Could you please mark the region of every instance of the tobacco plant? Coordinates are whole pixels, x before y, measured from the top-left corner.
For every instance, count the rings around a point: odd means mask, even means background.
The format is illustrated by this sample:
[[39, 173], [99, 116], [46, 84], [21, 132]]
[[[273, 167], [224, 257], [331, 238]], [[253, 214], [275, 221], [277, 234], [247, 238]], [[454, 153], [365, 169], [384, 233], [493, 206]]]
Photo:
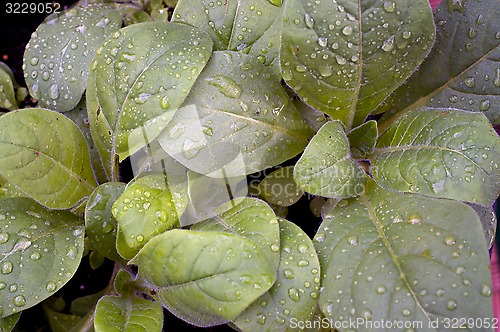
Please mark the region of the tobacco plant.
[[[193, 0], [136, 2], [80, 3], [60, 15], [48, 17], [32, 35], [25, 52], [23, 71], [29, 91], [40, 107], [19, 109], [12, 76], [1, 66], [0, 105], [11, 110], [0, 117], [0, 330], [12, 331], [26, 308], [43, 306], [52, 331], [162, 331], [164, 308], [188, 323], [203, 327], [226, 324], [239, 331], [336, 330], [391, 330], [383, 321], [412, 330], [446, 330], [454, 323], [472, 330], [493, 329], [489, 255], [496, 223], [492, 206], [499, 194], [500, 141], [492, 125], [498, 125], [500, 97], [500, 3], [495, 0], [445, 0], [433, 12], [427, 0], [352, 1], [348, 0]], [[74, 275], [86, 254], [94, 267], [113, 260], [115, 267], [108, 286], [97, 294], [74, 300], [68, 313], [57, 306], [58, 293]], [[286, 220], [287, 208], [309, 199], [312, 213], [304, 213]], [[314, 222], [315, 215], [323, 218], [312, 240], [301, 227]], [[127, 168], [133, 171], [133, 180], [124, 175]]]

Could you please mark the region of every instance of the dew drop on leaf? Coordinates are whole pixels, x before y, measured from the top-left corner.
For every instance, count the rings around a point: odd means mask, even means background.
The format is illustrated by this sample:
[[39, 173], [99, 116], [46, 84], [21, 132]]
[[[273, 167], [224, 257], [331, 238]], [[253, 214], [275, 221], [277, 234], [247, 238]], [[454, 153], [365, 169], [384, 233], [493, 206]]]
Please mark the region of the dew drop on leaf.
[[305, 15], [305, 22], [307, 27], [311, 29], [315, 28], [314, 27], [314, 20], [307, 12]]
[[52, 292], [56, 290], [56, 284], [53, 282], [48, 282], [46, 286], [46, 290], [50, 292]]
[[257, 313], [256, 319], [257, 317], [257, 322], [262, 325], [264, 325], [266, 321], [266, 316], [264, 314], [260, 313], [258, 315]]
[[455, 310], [457, 306], [457, 305], [456, 301], [452, 300], [449, 300], [447, 303], [447, 308], [452, 311], [453, 310]]
[[485, 284], [483, 284], [481, 290], [481, 294], [486, 297], [490, 297], [492, 294], [492, 290], [490, 286]]
[[342, 30], [342, 33], [347, 36], [351, 35], [353, 32], [353, 28], [349, 25], [345, 26]]
[[385, 1], [383, 4], [383, 8], [385, 12], [391, 13], [395, 11], [396, 5], [394, 2], [390, 1]]
[[12, 262], [8, 261], [2, 263], [1, 272], [3, 274], [9, 274], [11, 273], [13, 269], [13, 265]]
[[25, 305], [26, 304], [26, 300], [24, 296], [22, 295], [17, 295], [13, 300], [14, 305], [18, 307], [21, 307]]
[[288, 290], [288, 294], [291, 299], [296, 302], [299, 302], [300, 300], [300, 295], [298, 290], [294, 287], [293, 287]]
[[9, 234], [7, 233], [0, 233], [0, 244], [6, 243], [9, 239]]

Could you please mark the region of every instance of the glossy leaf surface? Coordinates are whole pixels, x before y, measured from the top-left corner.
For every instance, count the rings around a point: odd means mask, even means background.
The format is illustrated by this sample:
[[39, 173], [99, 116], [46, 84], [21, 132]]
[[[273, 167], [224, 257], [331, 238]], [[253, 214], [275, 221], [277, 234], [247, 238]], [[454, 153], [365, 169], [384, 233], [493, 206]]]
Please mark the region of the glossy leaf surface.
[[0, 305], [1, 317], [5, 317], [35, 305], [52, 295], [65, 284], [74, 274], [80, 263], [84, 249], [84, 230], [83, 221], [68, 211], [54, 211], [48, 210], [29, 198], [8, 198], [0, 201], [0, 250], [1, 254], [0, 265]]
[[290, 206], [297, 202], [305, 192], [297, 184], [293, 178], [293, 166], [287, 166], [274, 171], [265, 177], [259, 184], [258, 189], [261, 197], [271, 204], [282, 206]]
[[75, 124], [63, 115], [49, 110], [32, 108], [15, 111], [0, 117], [0, 153], [3, 157], [0, 161], [0, 175], [8, 181], [18, 187], [28, 195], [47, 207], [59, 209], [70, 208], [86, 196], [90, 194], [97, 185], [90, 163], [88, 147], [82, 134]]
[[73, 109], [79, 102], [86, 88], [91, 62], [99, 45], [113, 32], [121, 28], [122, 12], [112, 5], [92, 4], [87, 6], [74, 8], [55, 16], [51, 16], [36, 29], [26, 47], [24, 58], [24, 76], [31, 95], [37, 99], [40, 106], [63, 112]]

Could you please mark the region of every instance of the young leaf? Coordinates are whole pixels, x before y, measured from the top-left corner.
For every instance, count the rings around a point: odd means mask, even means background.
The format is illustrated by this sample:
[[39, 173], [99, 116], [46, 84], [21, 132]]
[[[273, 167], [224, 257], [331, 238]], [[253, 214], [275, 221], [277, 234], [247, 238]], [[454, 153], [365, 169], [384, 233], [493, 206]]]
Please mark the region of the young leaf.
[[216, 208], [213, 212], [217, 215], [211, 219], [195, 224], [191, 229], [196, 230], [226, 232], [236, 234], [246, 238], [258, 245], [261, 250], [267, 255], [270, 264], [277, 270], [280, 258], [278, 251], [280, 247], [280, 238], [278, 221], [272, 209], [264, 202], [258, 199], [246, 197], [235, 199]]
[[278, 164], [300, 153], [307, 143], [310, 133], [279, 82], [274, 80], [262, 63], [248, 55], [236, 52], [219, 51], [215, 52], [193, 87], [182, 108], [176, 114], [159, 139], [161, 146], [174, 158], [190, 169], [198, 173], [215, 177], [233, 177], [253, 173]]
[[0, 66], [0, 107], [6, 109], [10, 110], [17, 109], [18, 107], [14, 91], [14, 83], [10, 74], [10, 73], [4, 70], [3, 66]]
[[120, 28], [122, 19], [121, 11], [116, 6], [100, 4], [93, 4], [81, 7], [76, 7], [58, 15], [50, 17], [36, 29], [26, 47], [23, 62], [24, 76], [31, 95], [39, 100], [39, 105], [62, 112], [73, 109], [79, 102], [87, 86], [90, 64], [95, 55], [97, 47], [113, 32]]
[[179, 226], [179, 218], [170, 192], [166, 181], [166, 177], [162, 174], [155, 174], [142, 177], [129, 184], [119, 198], [112, 204], [112, 213], [118, 222], [121, 231], [123, 232], [125, 241], [129, 247], [137, 251], [154, 236], [172, 228]]
[[[131, 25], [113, 34], [98, 50], [94, 61], [91, 66], [87, 96], [87, 103], [92, 134], [105, 161], [113, 161], [116, 153], [121, 161], [138, 150], [158, 135], [164, 128], [186, 97], [197, 77], [210, 57], [212, 46], [209, 36], [200, 30], [183, 24], [159, 22], [150, 22]], [[143, 141], [147, 137], [148, 141]]]
[[85, 221], [87, 238], [93, 248], [106, 257], [115, 261], [122, 260], [116, 249], [117, 227], [118, 227], [116, 219], [112, 214], [112, 207], [114, 202], [118, 199], [125, 189], [125, 183], [108, 182], [96, 188], [89, 198], [85, 210]]
[[304, 192], [293, 179], [293, 166], [286, 167], [280, 168], [278, 170], [274, 171], [265, 177], [259, 184], [258, 188], [261, 197], [271, 204], [282, 206], [290, 206], [297, 202], [302, 196]]
[[309, 105], [328, 114], [335, 119], [339, 119], [350, 129], [353, 123], [358, 125], [394, 90], [407, 79], [428, 54], [434, 40], [434, 28], [431, 9], [427, 0], [414, 0], [409, 7], [406, 0], [360, 2], [356, 1], [343, 1], [341, 5], [327, 1], [311, 2], [304, 0], [291, 0], [284, 3], [285, 10], [280, 58], [283, 78], [298, 94]]
[[20, 317], [21, 313], [20, 312], [3, 318], [0, 318], [0, 331], [5, 332], [12, 332], [15, 327]]
[[224, 323], [234, 318], [272, 286], [276, 279], [276, 269], [270, 262], [268, 257], [257, 244], [239, 235], [222, 232], [195, 231], [174, 229], [152, 238], [131, 262], [139, 266], [139, 275], [155, 286], [158, 299], [177, 316], [196, 326], [209, 326]]
[[299, 160], [295, 166], [293, 175], [296, 183], [306, 191], [312, 194], [327, 197], [351, 197], [359, 195], [363, 192], [367, 176], [364, 171], [351, 156], [349, 142], [342, 125], [339, 121], [330, 121], [325, 124], [312, 139]]
[[377, 123], [376, 121], [371, 120], [351, 130], [347, 135], [349, 141], [351, 152], [355, 158], [364, 158], [368, 155], [372, 153], [375, 147], [378, 136]]
[[307, 236], [299, 227], [288, 221], [281, 219], [279, 223], [281, 244], [280, 253], [281, 257], [275, 284], [265, 293], [255, 301], [232, 322], [242, 331], [291, 331], [291, 317], [297, 321], [305, 321], [309, 320], [317, 304], [317, 299], [319, 295], [320, 281], [320, 268], [318, 258], [311, 240]]
[[139, 331], [158, 332], [162, 331], [163, 321], [163, 315], [161, 305], [152, 301], [132, 296], [108, 296], [101, 297], [96, 308], [94, 320], [95, 332], [130, 332]]
[[[326, 317], [337, 321], [362, 320], [363, 324], [383, 321], [398, 321], [405, 324], [419, 321], [425, 331], [431, 322], [439, 321], [439, 326], [443, 326], [443, 319], [461, 317], [491, 319], [492, 314], [491, 295], [492, 296], [489, 257], [481, 225], [476, 213], [468, 206], [460, 202], [430, 198], [409, 194], [403, 194], [384, 190], [370, 182], [364, 195], [358, 198], [341, 201], [325, 218], [314, 240], [319, 257], [323, 276], [319, 304]], [[362, 325], [366, 330], [370, 330], [366, 325]]]
[[500, 193], [500, 172], [498, 168], [500, 163], [500, 139], [483, 114], [450, 109], [419, 108], [406, 113], [380, 136], [373, 154], [369, 156], [372, 166], [373, 177], [382, 187], [403, 192], [417, 193], [428, 196], [447, 198], [470, 202], [490, 207]]
[[500, 7], [497, 0], [486, 0], [480, 1], [472, 0], [470, 1], [442, 1], [434, 13], [436, 25], [436, 43], [429, 56], [419, 69], [378, 111], [388, 111], [396, 113], [404, 109], [408, 111], [418, 106], [449, 107], [484, 113], [493, 124], [500, 124], [500, 70], [498, 66], [498, 60], [500, 56], [500, 19]]
[[90, 164], [88, 147], [82, 134], [75, 124], [64, 116], [58, 113], [44, 109], [24, 109], [15, 111], [0, 117], [0, 154], [4, 156], [0, 161], [0, 176], [19, 188], [28, 195], [49, 208], [64, 209], [72, 207], [85, 197], [89, 195], [97, 185]]
[[84, 229], [83, 222], [72, 213], [65, 211], [50, 211], [28, 198], [8, 198], [0, 201], [0, 251], [1, 255], [0, 266], [1, 273], [0, 286], [0, 297], [1, 317], [5, 317], [33, 306], [47, 298], [64, 285], [74, 274], [80, 263], [84, 247]]

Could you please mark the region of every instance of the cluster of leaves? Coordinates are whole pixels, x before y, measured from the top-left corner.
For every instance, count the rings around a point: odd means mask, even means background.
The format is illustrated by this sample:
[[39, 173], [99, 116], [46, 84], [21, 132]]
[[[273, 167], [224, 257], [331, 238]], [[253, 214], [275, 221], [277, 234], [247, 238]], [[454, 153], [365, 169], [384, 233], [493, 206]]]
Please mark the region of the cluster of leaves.
[[[499, 194], [500, 140], [492, 125], [499, 124], [500, 70], [498, 66], [500, 37], [500, 7], [497, 0], [444, 1], [433, 13], [427, 0], [356, 1], [256, 0], [249, 1], [181, 0], [176, 4], [157, 0], [149, 2], [83, 3], [40, 24], [27, 45], [23, 67], [30, 94], [38, 100], [40, 108], [18, 109], [11, 76], [1, 68], [0, 103], [12, 111], [0, 116], [0, 267], [0, 329], [13, 330], [23, 310], [41, 303], [54, 331], [161, 331], [164, 307], [183, 320], [198, 326], [227, 324], [241, 331], [293, 330], [297, 323], [328, 318], [341, 331], [356, 321], [358, 330], [370, 330], [359, 322], [428, 322], [454, 317], [491, 318], [491, 286], [488, 251], [496, 225], [492, 205]], [[85, 253], [96, 267], [106, 258], [116, 262], [110, 285], [100, 293], [73, 302], [70, 314], [60, 312], [52, 295], [73, 277]], [[323, 220], [312, 241], [297, 225], [285, 219], [287, 207], [296, 203], [305, 193], [316, 196], [311, 202], [312, 211]], [[273, 171], [249, 192], [240, 186], [248, 175], [277, 166], [301, 154], [296, 164]], [[131, 159], [136, 177], [127, 184], [120, 181], [120, 163]]]

